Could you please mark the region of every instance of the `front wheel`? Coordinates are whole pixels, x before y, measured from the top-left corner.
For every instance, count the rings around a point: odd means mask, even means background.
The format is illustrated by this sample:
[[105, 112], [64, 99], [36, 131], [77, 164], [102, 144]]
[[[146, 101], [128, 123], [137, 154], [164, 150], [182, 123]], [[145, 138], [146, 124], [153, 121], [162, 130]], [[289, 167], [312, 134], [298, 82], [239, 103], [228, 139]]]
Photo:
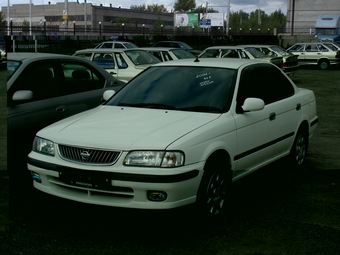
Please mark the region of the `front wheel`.
[[201, 184], [199, 190], [197, 198], [197, 204], [199, 207], [200, 213], [207, 217], [213, 217], [220, 216], [222, 212], [228, 196], [229, 196], [228, 191], [229, 186], [230, 188], [231, 180], [229, 177], [227, 168], [220, 167], [219, 165], [220, 169], [209, 169], [205, 170]]

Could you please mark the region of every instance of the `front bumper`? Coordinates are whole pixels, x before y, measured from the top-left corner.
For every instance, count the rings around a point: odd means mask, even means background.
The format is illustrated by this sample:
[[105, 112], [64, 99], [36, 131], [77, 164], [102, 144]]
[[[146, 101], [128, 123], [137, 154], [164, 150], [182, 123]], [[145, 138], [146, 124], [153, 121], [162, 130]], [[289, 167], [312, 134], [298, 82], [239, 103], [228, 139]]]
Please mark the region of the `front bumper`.
[[[203, 165], [199, 163], [194, 165], [184, 166], [175, 170], [173, 174], [158, 169], [158, 174], [151, 174], [148, 168], [139, 169], [141, 173], [132, 173], [112, 171], [112, 169], [102, 169], [94, 167], [91, 169], [87, 166], [72, 167], [49, 162], [37, 159], [29, 156], [28, 161], [28, 168], [35, 176], [40, 178], [34, 178], [34, 187], [49, 194], [67, 199], [85, 203], [128, 208], [149, 209], [169, 209], [179, 207], [196, 202], [196, 196], [203, 172]], [[167, 195], [165, 201], [153, 201], [148, 198], [148, 194], [152, 191], [159, 191], [163, 192]], [[148, 174], [143, 174], [143, 172], [148, 172]], [[155, 169], [150, 170], [155, 172]]]

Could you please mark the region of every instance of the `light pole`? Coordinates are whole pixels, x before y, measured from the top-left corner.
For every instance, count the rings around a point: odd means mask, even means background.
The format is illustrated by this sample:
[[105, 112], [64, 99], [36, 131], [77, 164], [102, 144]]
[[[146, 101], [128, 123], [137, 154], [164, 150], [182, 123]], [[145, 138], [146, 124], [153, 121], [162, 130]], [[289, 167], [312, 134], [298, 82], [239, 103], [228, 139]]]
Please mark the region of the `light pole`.
[[163, 35], [163, 24], [161, 24], [161, 35]]
[[143, 38], [145, 35], [145, 24], [142, 24], [143, 30]]
[[101, 21], [99, 21], [99, 31], [100, 37], [102, 33], [101, 32]]
[[73, 21], [73, 31], [74, 29], [73, 33], [75, 37], [76, 31], [76, 21]]
[[194, 37], [194, 28], [195, 28], [193, 24], [192, 27], [192, 33]]
[[122, 35], [124, 38], [124, 28], [125, 24], [123, 22], [122, 24]]

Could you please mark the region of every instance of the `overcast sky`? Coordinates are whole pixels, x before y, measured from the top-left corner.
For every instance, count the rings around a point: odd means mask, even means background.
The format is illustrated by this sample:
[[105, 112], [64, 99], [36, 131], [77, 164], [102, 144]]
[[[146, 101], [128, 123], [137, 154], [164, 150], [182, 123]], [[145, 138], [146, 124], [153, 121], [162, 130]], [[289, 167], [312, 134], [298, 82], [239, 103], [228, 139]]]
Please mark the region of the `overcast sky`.
[[[264, 10], [268, 14], [280, 9], [285, 15], [287, 11], [287, 0], [230, 0], [230, 11], [233, 12], [241, 10], [245, 12], [249, 13], [257, 9]], [[125, 0], [121, 1], [111, 0], [87, 0], [87, 3], [91, 3], [95, 5], [103, 4], [105, 6], [109, 6], [111, 2], [113, 7], [118, 7], [119, 5], [123, 8], [130, 8], [131, 5], [140, 5], [144, 3], [147, 5], [151, 5], [155, 4], [162, 5], [162, 4], [170, 11], [172, 10], [175, 2], [175, 0]], [[35, 5], [48, 4], [49, 1], [53, 4], [57, 2], [65, 2], [60, 0], [0, 0], [0, 5], [1, 7], [14, 4], [30, 3], [30, 1]], [[226, 13], [228, 0], [210, 0], [208, 5], [222, 13]], [[207, 1], [201, 0], [196, 0], [196, 6], [203, 5], [205, 6]], [[75, 2], [78, 0], [67, 0], [70, 2]], [[84, 0], [79, 0], [80, 4], [84, 2]], [[119, 4], [120, 1], [123, 4]]]

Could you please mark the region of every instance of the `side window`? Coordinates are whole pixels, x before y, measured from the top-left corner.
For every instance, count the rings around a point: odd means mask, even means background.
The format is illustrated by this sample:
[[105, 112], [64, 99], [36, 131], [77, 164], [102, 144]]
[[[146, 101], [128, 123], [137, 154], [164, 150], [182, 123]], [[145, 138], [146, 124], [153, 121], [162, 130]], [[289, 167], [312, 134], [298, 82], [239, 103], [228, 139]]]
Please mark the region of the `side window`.
[[119, 43], [115, 43], [114, 46], [114, 48], [126, 48], [122, 45], [124, 44]]
[[292, 96], [294, 93], [294, 89], [292, 85], [287, 78], [283, 75], [281, 71], [274, 67], [270, 65], [262, 64], [258, 64], [246, 68], [242, 71], [242, 75], [238, 91], [237, 98], [237, 112], [240, 112], [241, 107], [243, 104], [245, 99], [251, 97], [258, 98], [262, 99], [265, 103], [267, 105], [279, 100]]
[[161, 61], [163, 61], [161, 55], [161, 53], [159, 52], [153, 51], [148, 52], [157, 58]]
[[173, 60], [173, 59], [168, 52], [164, 51], [162, 52], [164, 57], [165, 61], [168, 61]]
[[121, 69], [126, 69], [128, 66], [124, 59], [121, 55], [122, 54], [116, 53], [115, 55], [117, 62], [118, 68]]
[[105, 84], [105, 79], [98, 71], [87, 65], [82, 63], [76, 62], [63, 62], [62, 65], [62, 70], [64, 74], [65, 81], [63, 84], [63, 94], [71, 94], [83, 92], [103, 88]]
[[307, 46], [306, 44], [306, 51], [309, 52], [317, 52], [318, 50], [317, 45], [312, 44], [308, 44]]
[[318, 44], [317, 46], [319, 50], [320, 51], [324, 52], [328, 52], [329, 51], [324, 45]]
[[42, 60], [41, 62], [37, 62], [32, 64], [25, 69], [18, 78], [16, 82], [13, 86], [13, 90], [10, 93], [10, 99], [16, 91], [23, 90], [28, 90], [33, 92], [33, 97], [31, 101], [37, 101], [51, 98], [59, 96], [57, 84], [57, 79], [53, 63], [52, 61], [47, 62]]
[[114, 69], [115, 67], [115, 63], [113, 58], [113, 54], [109, 53], [95, 53], [93, 57], [93, 62], [94, 62], [99, 65], [105, 69]]
[[99, 48], [112, 48], [113, 47], [113, 43], [103, 43], [101, 47]]
[[238, 50], [238, 52], [240, 56], [240, 58], [245, 59], [249, 59], [248, 55], [242, 50]]

